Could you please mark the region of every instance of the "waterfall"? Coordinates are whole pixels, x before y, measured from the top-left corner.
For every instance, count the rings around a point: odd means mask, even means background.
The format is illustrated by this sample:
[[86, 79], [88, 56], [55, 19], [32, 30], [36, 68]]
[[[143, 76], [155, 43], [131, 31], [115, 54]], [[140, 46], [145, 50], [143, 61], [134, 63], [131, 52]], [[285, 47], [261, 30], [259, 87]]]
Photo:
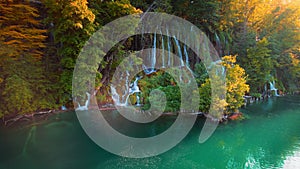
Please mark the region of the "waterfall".
[[155, 68], [156, 60], [156, 34], [155, 32], [154, 37], [153, 44], [152, 53], [151, 68], [154, 69]]
[[162, 34], [162, 31], [160, 31], [162, 39], [162, 68], [165, 68], [165, 57], [164, 44], [164, 38]]
[[129, 91], [129, 95], [131, 95], [135, 93], [140, 92], [140, 90], [138, 86], [138, 81], [140, 78], [141, 77], [136, 77], [135, 81], [131, 84], [130, 85]]
[[149, 51], [149, 56], [148, 56], [150, 64], [150, 68], [147, 67], [147, 66], [143, 64], [142, 66], [145, 74], [148, 75], [153, 73], [157, 71], [155, 70], [156, 60], [156, 40], [157, 36], [156, 38], [156, 32], [154, 35], [153, 42], [152, 53], [150, 49]]
[[[120, 101], [120, 95], [119, 95], [115, 86], [111, 85], [111, 90], [112, 98], [115, 104], [115, 105], [122, 106], [127, 106], [128, 104], [128, 100], [130, 96], [131, 95], [141, 92], [138, 86], [138, 81], [142, 78], [140, 77], [136, 77], [135, 81], [129, 85], [128, 86], [129, 81], [126, 80], [126, 82], [124, 92], [122, 96], [122, 98]], [[137, 94], [137, 104], [140, 104], [139, 98]], [[128, 77], [127, 78], [128, 80]]]
[[215, 37], [216, 43], [217, 52], [221, 55], [221, 42], [219, 36], [218, 37], [217, 33], [215, 33]]
[[61, 108], [61, 110], [66, 111], [64, 110], [68, 110], [67, 109], [65, 105], [62, 105]]
[[[180, 45], [178, 39], [174, 36], [176, 46], [177, 46], [178, 53], [180, 60], [180, 65], [178, 66], [183, 67], [184, 65], [183, 58]], [[183, 81], [182, 76], [182, 72], [180, 68], [179, 77], [179, 81], [182, 82]]]
[[[152, 56], [151, 58], [152, 54], [150, 49], [149, 51], [148, 56], [148, 62], [152, 63]], [[151, 66], [151, 65], [150, 64], [150, 66]]]
[[112, 98], [114, 102], [116, 105], [120, 105], [121, 104], [120, 101], [120, 97], [118, 93], [117, 92], [116, 88], [112, 85], [111, 86], [111, 90]]
[[[166, 29], [166, 39], [163, 35], [163, 31], [161, 28], [160, 33], [161, 38], [156, 34], [158, 33], [153, 33], [150, 43], [153, 43], [149, 45], [153, 47], [147, 51], [143, 52], [144, 56], [144, 60], [147, 63], [140, 65], [142, 66], [142, 70], [146, 75], [150, 75], [157, 71], [156, 66], [163, 68], [174, 66], [179, 67], [179, 70], [175, 72], [178, 73], [179, 78], [180, 82], [184, 81], [186, 76], [183, 69], [184, 65], [191, 73], [193, 73], [189, 66], [190, 65], [189, 60], [188, 46], [186, 45], [181, 46], [179, 39], [177, 39], [179, 35], [175, 36], [170, 35], [170, 30]], [[122, 70], [119, 74], [121, 74], [116, 84], [110, 86], [111, 90], [111, 94], [115, 105], [120, 106], [128, 106], [128, 100], [131, 96], [135, 94], [136, 100], [136, 106], [141, 106], [140, 92], [141, 92], [138, 85], [138, 81], [142, 78], [137, 76], [132, 84], [131, 81], [130, 71], [126, 70]], [[178, 64], [177, 57], [174, 61], [171, 57], [171, 54], [176, 51], [179, 58], [180, 59]], [[162, 53], [157, 53], [157, 45], [162, 48]], [[193, 27], [191, 27], [191, 31], [193, 31]], [[160, 61], [157, 64], [156, 61], [158, 60]], [[84, 108], [84, 107], [79, 105], [79, 107]], [[148, 43], [145, 45], [149, 47]], [[164, 53], [168, 51], [168, 54]], [[199, 45], [197, 47], [199, 50]], [[186, 37], [189, 39], [190, 37]], [[185, 44], [187, 40], [186, 38]]]
[[167, 38], [168, 48], [168, 67], [172, 66], [171, 65], [171, 44], [170, 37], [168, 32], [168, 28], [167, 30], [167, 36], [168, 40]]
[[275, 82], [273, 79], [273, 83], [271, 82], [269, 82], [270, 86], [270, 90], [272, 91], [273, 89], [275, 92], [275, 96], [279, 96], [278, 91], [279, 90], [275, 88]]
[[140, 98], [136, 92], [136, 103], [137, 101], [136, 106], [141, 106], [140, 102]]
[[86, 91], [87, 99], [85, 103], [85, 105], [81, 106], [79, 102], [77, 102], [78, 106], [75, 110], [77, 111], [81, 111], [88, 110], [88, 107], [90, 103], [90, 94], [87, 92]]
[[175, 41], [178, 51], [178, 52], [180, 59], [180, 66], [184, 66], [184, 62], [183, 62], [181, 49], [178, 39], [174, 36]]
[[189, 59], [186, 45], [184, 45], [184, 52], [186, 59], [186, 66], [189, 67]]
[[155, 72], [156, 72], [154, 68], [148, 68], [144, 65], [142, 65], [144, 72], [146, 75], [149, 75]]

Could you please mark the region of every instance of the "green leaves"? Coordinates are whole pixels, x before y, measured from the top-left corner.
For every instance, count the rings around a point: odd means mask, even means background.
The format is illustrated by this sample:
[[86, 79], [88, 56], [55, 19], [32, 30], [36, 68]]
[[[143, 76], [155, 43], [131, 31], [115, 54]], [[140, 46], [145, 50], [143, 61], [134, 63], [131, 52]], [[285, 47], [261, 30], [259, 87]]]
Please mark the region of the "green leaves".
[[0, 77], [1, 81], [0, 86], [0, 116], [9, 113], [18, 113], [22, 114], [53, 107], [54, 101], [52, 96], [45, 97], [49, 91], [49, 81], [45, 78], [44, 65], [42, 61], [44, 58], [43, 48], [45, 48], [45, 42], [46, 37], [45, 34], [46, 30], [42, 29], [40, 20], [39, 9], [37, 8], [27, 1], [0, 1], [0, 8], [1, 10], [0, 23]]
[[[81, 49], [84, 45], [86, 41], [94, 31], [94, 24], [95, 16], [92, 12], [87, 5], [87, 0], [76, 0], [72, 1], [66, 0], [44, 0], [45, 5], [48, 13], [46, 20], [51, 27], [51, 32], [54, 36], [55, 42], [59, 47], [56, 55], [60, 55], [60, 63], [62, 70], [59, 83], [61, 87], [59, 92], [61, 95], [60, 102], [65, 103], [69, 101], [71, 97], [72, 85], [72, 78], [75, 62], [79, 53]], [[93, 54], [91, 57], [95, 57]]]
[[12, 77], [7, 78], [4, 90], [3, 91], [2, 95], [4, 99], [3, 100], [6, 104], [6, 108], [5, 112], [13, 112], [17, 113], [22, 114], [33, 111], [34, 110], [31, 104], [32, 99], [34, 98], [33, 93], [30, 89], [30, 85], [23, 79], [16, 75], [10, 76]]
[[[243, 97], [245, 93], [249, 92], [249, 87], [246, 83], [246, 75], [244, 69], [239, 66], [236, 62], [236, 56], [224, 56], [222, 59], [222, 64], [225, 68], [226, 72], [226, 84], [219, 84], [217, 77], [214, 77], [215, 86], [218, 86], [218, 89], [213, 90], [220, 90], [220, 88], [226, 88], [227, 93], [226, 94], [226, 98], [223, 99], [218, 96], [212, 96], [211, 80], [207, 78], [205, 82], [199, 87], [200, 101], [199, 110], [207, 114], [209, 110], [213, 110], [211, 115], [216, 118], [220, 119], [222, 116], [222, 112], [226, 113], [230, 113], [235, 112], [245, 103]], [[222, 107], [227, 107], [223, 111]], [[212, 104], [212, 98], [215, 101]]]
[[[105, 44], [113, 43], [99, 34], [97, 39], [93, 39], [88, 42], [92, 49], [82, 49], [86, 42], [95, 31], [111, 21], [126, 15], [143, 12], [137, 8], [142, 8], [145, 12], [153, 2], [142, 0], [117, 0], [113, 1], [93, 0], [42, 0], [43, 5], [32, 3], [28, 1], [9, 1], [0, 1], [0, 95], [0, 116], [7, 112], [24, 113], [44, 109], [55, 108], [69, 102], [71, 97], [73, 69], [79, 53], [86, 56], [79, 66], [83, 78], [79, 85], [89, 85], [89, 90], [101, 90], [102, 94], [108, 93], [110, 78], [124, 58], [135, 50], [132, 38], [125, 40], [106, 53], [101, 50]], [[200, 110], [206, 112], [212, 106], [217, 109], [219, 105], [227, 105], [227, 111], [234, 111], [242, 105], [242, 95], [250, 89], [245, 83], [246, 79], [245, 70], [248, 75], [247, 79], [253, 93], [261, 93], [262, 88], [269, 78], [274, 76], [280, 89], [290, 89], [297, 90], [300, 85], [299, 65], [300, 27], [299, 17], [300, 12], [299, 1], [292, 1], [283, 4], [281, 0], [277, 1], [268, 1], [262, 2], [258, 0], [212, 0], [208, 1], [202, 0], [195, 1], [183, 0], [156, 0], [149, 11], [171, 13], [188, 20], [196, 25], [206, 33], [216, 48], [220, 55], [229, 54], [237, 54], [239, 65], [235, 64], [235, 57], [224, 57], [224, 63], [227, 73], [227, 89], [226, 102], [222, 99], [217, 100], [217, 104], [210, 105], [211, 99], [210, 82], [205, 67], [193, 56], [192, 52], [188, 51], [191, 57], [189, 61], [199, 86], [199, 91], [202, 96], [200, 100]], [[166, 111], [178, 111], [181, 99], [178, 84], [167, 73], [157, 72], [156, 76], [145, 77], [139, 83], [141, 89], [144, 93], [144, 98], [147, 106], [147, 95], [153, 89], [157, 88], [165, 92], [169, 100]], [[124, 28], [131, 27], [138, 22], [132, 21], [117, 26]], [[94, 86], [88, 83], [90, 79], [96, 77]], [[141, 60], [135, 59], [133, 63], [141, 65]], [[207, 51], [201, 51], [203, 56], [210, 55]], [[100, 64], [100, 56], [105, 56]], [[85, 96], [85, 91], [77, 91]], [[46, 35], [46, 27], [48, 31], [48, 39]], [[45, 19], [42, 25], [41, 19]], [[203, 45], [208, 45], [206, 41]], [[219, 118], [219, 114], [214, 115]]]
[[[156, 88], [161, 91], [165, 94], [166, 98], [166, 106], [164, 112], [172, 112], [174, 113], [179, 111], [180, 110], [181, 100], [180, 88], [178, 86], [174, 86], [168, 85], [168, 86], [161, 87], [163, 86]], [[145, 107], [142, 108], [147, 110], [150, 106], [149, 99], [150, 101], [151, 97], [147, 97]], [[151, 100], [153, 105], [160, 105], [161, 99], [161, 98], [156, 99], [158, 100]]]
[[273, 69], [274, 69], [273, 64], [274, 66], [274, 63], [270, 55], [271, 50], [268, 49], [268, 41], [265, 37], [263, 39], [257, 42], [257, 45], [247, 50], [247, 56], [242, 58], [241, 59], [242, 64], [244, 67], [249, 79], [248, 78], [248, 83], [250, 84], [252, 93], [253, 92], [261, 92], [257, 89], [259, 89], [263, 88], [264, 84], [268, 81], [268, 77]]

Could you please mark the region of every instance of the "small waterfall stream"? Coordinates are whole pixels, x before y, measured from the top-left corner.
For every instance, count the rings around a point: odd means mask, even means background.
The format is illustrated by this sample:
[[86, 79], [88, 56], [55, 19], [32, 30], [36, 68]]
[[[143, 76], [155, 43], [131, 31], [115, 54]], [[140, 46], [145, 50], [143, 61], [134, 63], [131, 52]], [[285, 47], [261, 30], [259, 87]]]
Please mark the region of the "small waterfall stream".
[[186, 66], [189, 67], [189, 58], [186, 45], [184, 45], [184, 51], [186, 62]]
[[[161, 42], [162, 50], [162, 68], [165, 68], [165, 53], [164, 49], [165, 51], [164, 46], [164, 38], [165, 37], [161, 36], [162, 40], [161, 38], [162, 44]], [[160, 31], [160, 32], [162, 36], [162, 31]]]
[[[140, 77], [136, 77], [135, 81], [128, 86], [130, 87], [124, 89], [128, 89], [128, 93], [126, 90], [124, 93], [125, 94], [121, 96], [122, 99], [120, 100], [120, 96], [117, 91], [116, 87], [112, 85], [111, 88], [112, 97], [116, 105], [121, 106], [127, 106], [128, 104], [128, 100], [130, 96], [131, 95], [136, 94], [137, 104], [137, 106], [140, 106], [140, 98], [137, 94], [141, 92], [138, 85], [138, 81], [142, 78]], [[127, 83], [127, 81], [125, 82]], [[128, 80], [128, 77], [127, 78]]]
[[180, 60], [180, 66], [184, 66], [183, 57], [180, 45], [178, 40], [175, 35], [174, 38], [177, 48], [177, 50]]
[[168, 41], [167, 39], [168, 49], [168, 65], [170, 68], [171, 64], [171, 51], [170, 53], [171, 49], [171, 42], [168, 30], [167, 28], [167, 33]]
[[275, 93], [275, 96], [280, 96], [278, 93], [278, 89], [275, 88], [275, 82], [273, 79], [273, 82], [269, 82], [270, 86], [270, 90], [272, 91], [273, 89]]
[[78, 106], [75, 110], [77, 111], [81, 111], [88, 110], [88, 107], [90, 103], [90, 94], [87, 92], [86, 91], [87, 99], [84, 105], [82, 107], [79, 102], [77, 102]]
[[156, 64], [156, 32], [154, 35], [153, 46], [152, 51], [151, 64], [151, 68], [154, 69]]

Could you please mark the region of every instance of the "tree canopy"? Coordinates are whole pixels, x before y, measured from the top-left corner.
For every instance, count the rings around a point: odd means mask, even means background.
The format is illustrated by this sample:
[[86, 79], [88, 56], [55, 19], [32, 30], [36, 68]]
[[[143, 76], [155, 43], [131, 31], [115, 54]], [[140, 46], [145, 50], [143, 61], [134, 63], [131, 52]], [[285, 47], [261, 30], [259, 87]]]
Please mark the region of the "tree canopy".
[[[184, 18], [200, 28], [208, 37], [223, 60], [222, 64], [226, 68], [227, 78], [227, 96], [219, 103], [226, 106], [226, 111], [235, 111], [242, 106], [243, 95], [251, 93], [262, 93], [271, 81], [275, 80], [280, 92], [291, 92], [299, 90], [300, 84], [300, 0], [204, 0], [98, 0], [43, 0], [39, 1], [25, 0], [1, 0], [0, 5], [0, 117], [7, 114], [29, 113], [46, 109], [56, 109], [63, 105], [72, 108], [72, 77], [75, 63], [78, 56], [87, 41], [99, 28], [116, 19], [130, 14], [148, 12], [164, 12]], [[210, 86], [206, 69], [199, 58], [181, 42], [177, 44], [173, 37], [154, 35], [145, 35], [132, 37], [121, 42], [105, 55], [103, 62], [99, 63], [98, 54], [104, 54], [102, 50], [84, 51], [89, 57], [88, 64], [79, 65], [87, 69], [87, 73], [91, 72], [96, 73], [96, 83], [94, 89], [90, 89], [100, 101], [109, 102], [111, 76], [118, 65], [127, 55], [146, 47], [160, 46], [166, 50], [169, 42], [171, 51], [175, 53], [179, 51], [191, 57], [187, 60], [198, 84], [200, 94], [205, 96], [210, 95]], [[168, 110], [178, 110], [178, 102], [180, 95], [176, 92], [178, 88], [172, 79], [167, 74], [160, 72], [154, 77], [146, 77], [139, 84], [145, 91], [144, 105], [148, 104], [147, 92], [157, 87], [166, 92], [171, 101], [167, 104]], [[200, 110], [207, 111], [209, 107], [210, 97], [203, 97], [200, 101]], [[96, 43], [100, 46], [109, 42], [102, 40]], [[161, 40], [154, 41], [156, 38]]]

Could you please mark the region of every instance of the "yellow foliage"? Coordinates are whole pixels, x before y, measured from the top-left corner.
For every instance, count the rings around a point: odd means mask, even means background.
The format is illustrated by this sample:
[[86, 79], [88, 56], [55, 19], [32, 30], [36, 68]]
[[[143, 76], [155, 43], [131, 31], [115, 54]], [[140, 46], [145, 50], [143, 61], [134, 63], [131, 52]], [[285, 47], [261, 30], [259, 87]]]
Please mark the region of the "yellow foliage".
[[43, 34], [47, 31], [39, 28], [41, 22], [36, 18], [39, 17], [38, 11], [35, 7], [31, 6], [30, 1], [1, 1], [0, 4], [1, 15], [0, 18], [0, 37], [2, 37], [1, 42], [11, 48], [14, 48], [14, 52], [9, 54], [8, 56], [16, 58], [26, 55], [30, 55], [36, 58], [36, 59], [40, 59], [42, 56], [41, 48], [45, 47], [44, 40], [45, 42], [46, 36]]
[[83, 27], [83, 25], [81, 23], [77, 22], [76, 24], [75, 22], [75, 27], [78, 28], [82, 29]]
[[226, 100], [228, 104], [228, 111], [235, 111], [244, 104], [243, 95], [244, 97], [245, 93], [249, 92], [250, 89], [248, 84], [246, 84], [246, 75], [245, 70], [235, 63], [236, 63], [236, 56], [230, 56], [225, 56], [221, 59], [223, 60], [222, 64], [226, 69], [226, 89], [227, 91]]

